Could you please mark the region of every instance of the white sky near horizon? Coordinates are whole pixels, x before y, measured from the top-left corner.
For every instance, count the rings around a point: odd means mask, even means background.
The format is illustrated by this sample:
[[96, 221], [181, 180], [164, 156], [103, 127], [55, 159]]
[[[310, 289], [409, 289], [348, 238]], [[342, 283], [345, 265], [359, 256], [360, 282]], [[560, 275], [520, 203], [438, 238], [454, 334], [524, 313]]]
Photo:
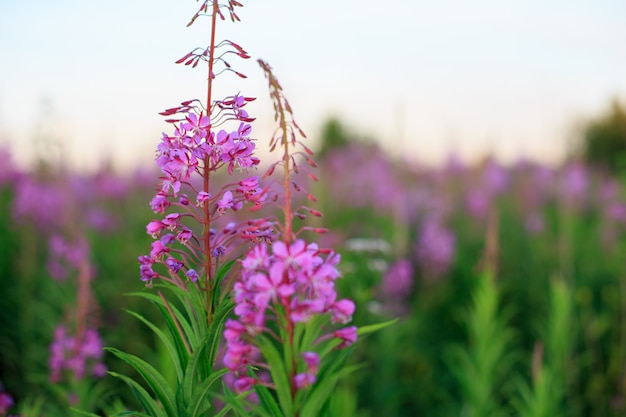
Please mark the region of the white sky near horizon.
[[[242, 81], [231, 75], [217, 78], [218, 94], [241, 93], [259, 98], [248, 110], [258, 118], [253, 126], [258, 139], [268, 138], [273, 129], [273, 117], [263, 74], [253, 61], [260, 56], [272, 65], [295, 112], [296, 119], [313, 141], [327, 117], [336, 116], [354, 133], [375, 139], [395, 154], [427, 163], [442, 162], [451, 151], [468, 161], [490, 153], [508, 162], [523, 157], [552, 163], [562, 157], [579, 124], [604, 112], [613, 98], [626, 99], [626, 2], [620, 0], [570, 1], [508, 0], [442, 1], [402, 0], [391, 2], [346, 0], [326, 3], [294, 0], [243, 1], [239, 14], [243, 22], [218, 26], [218, 39], [227, 38], [242, 45], [252, 57], [251, 62], [230, 61], [250, 77]], [[50, 155], [68, 161], [74, 168], [89, 169], [106, 157], [122, 168], [150, 164], [161, 132], [168, 127], [157, 113], [186, 99], [205, 97], [206, 71], [173, 64], [193, 47], [208, 45], [208, 19], [198, 21], [192, 28], [184, 27], [199, 4], [190, 0], [111, 0], [104, 2], [80, 0], [30, 1], [0, 0], [0, 144], [9, 145], [20, 163], [30, 162], [43, 137], [57, 145]]]

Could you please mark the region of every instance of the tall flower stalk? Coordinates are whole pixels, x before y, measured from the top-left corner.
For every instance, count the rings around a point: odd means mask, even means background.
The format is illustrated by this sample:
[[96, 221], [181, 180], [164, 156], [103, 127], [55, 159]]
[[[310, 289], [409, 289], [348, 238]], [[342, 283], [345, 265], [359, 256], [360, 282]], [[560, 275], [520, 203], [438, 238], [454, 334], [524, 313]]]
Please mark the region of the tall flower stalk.
[[[149, 254], [138, 257], [141, 280], [159, 291], [135, 294], [151, 301], [161, 313], [166, 323], [166, 331], [139, 315], [131, 313], [154, 331], [167, 349], [175, 369], [176, 380], [173, 385], [150, 364], [135, 356], [109, 347], [111, 352], [134, 367], [152, 392], [128, 377], [111, 372], [129, 384], [144, 409], [139, 415], [162, 416], [205, 416], [212, 407], [213, 398], [226, 405], [217, 414], [292, 416], [317, 416], [328, 403], [330, 395], [340, 376], [349, 352], [346, 348], [357, 340], [357, 330], [354, 326], [337, 329], [334, 325], [349, 323], [355, 307], [351, 300], [338, 300], [333, 284], [339, 276], [337, 254], [301, 239], [305, 230], [324, 231], [309, 227], [293, 228], [294, 217], [304, 219], [309, 214], [321, 216], [319, 212], [306, 206], [292, 207], [292, 192], [305, 190], [293, 180], [302, 160], [313, 168], [312, 152], [296, 138], [304, 135], [291, 116], [292, 111], [269, 65], [259, 60], [268, 80], [279, 126], [269, 146], [283, 148], [282, 158], [270, 166], [264, 180], [282, 165], [282, 192], [268, 199], [270, 185], [262, 186], [255, 175], [216, 187], [216, 172], [224, 170], [231, 176], [235, 170], [249, 173], [261, 163], [254, 155], [255, 141], [251, 137], [253, 119], [244, 108], [253, 98], [237, 94], [218, 100], [213, 97], [213, 84], [217, 75], [228, 71], [245, 78], [225, 60], [232, 55], [245, 59], [250, 57], [238, 44], [227, 40], [216, 43], [216, 27], [226, 11], [233, 22], [240, 20], [235, 11], [242, 3], [232, 0], [221, 4], [216, 1], [205, 0], [188, 25], [204, 15], [211, 19], [210, 44], [205, 48], [195, 48], [176, 62], [193, 67], [204, 61], [208, 68], [206, 104], [196, 99], [186, 101], [161, 113], [172, 128], [171, 133], [163, 133], [156, 159], [162, 173], [160, 184], [150, 205], [158, 217], [146, 225], [146, 232], [154, 238]], [[283, 220], [242, 218], [238, 214], [246, 205], [252, 212], [261, 208], [266, 201], [275, 203], [284, 214]], [[232, 388], [219, 389], [219, 380], [227, 373], [234, 377]], [[219, 349], [224, 334], [225, 350]], [[220, 369], [220, 356], [226, 369]], [[305, 196], [316, 201], [309, 192]]]
[[[285, 217], [275, 226], [279, 234], [271, 243], [262, 242], [249, 250], [241, 261], [242, 273], [236, 279], [233, 294], [237, 319], [227, 320], [225, 335], [227, 343], [224, 363], [236, 378], [235, 389], [240, 392], [255, 388], [265, 410], [272, 415], [295, 416], [316, 416], [326, 406], [348, 352], [338, 352], [352, 345], [357, 340], [357, 327], [335, 328], [349, 322], [355, 309], [354, 303], [347, 299], [338, 300], [334, 283], [340, 276], [337, 266], [341, 257], [331, 250], [319, 248], [317, 244], [308, 242], [301, 236], [304, 231], [324, 232], [323, 230], [304, 226], [294, 231], [293, 223], [294, 217], [305, 219], [307, 215], [321, 216], [320, 212], [305, 206], [292, 207], [292, 192], [303, 192], [309, 200], [315, 201], [314, 197], [294, 180], [294, 174], [305, 168], [301, 161], [315, 168], [311, 151], [296, 138], [305, 136], [293, 119], [292, 111], [270, 66], [263, 61], [258, 60], [267, 77], [279, 127], [270, 142], [270, 149], [282, 149], [282, 158], [268, 168], [265, 178], [282, 170], [282, 190], [274, 199]], [[309, 171], [308, 178], [317, 179]], [[275, 391], [278, 402], [269, 390]], [[296, 150], [299, 145], [303, 150]]]

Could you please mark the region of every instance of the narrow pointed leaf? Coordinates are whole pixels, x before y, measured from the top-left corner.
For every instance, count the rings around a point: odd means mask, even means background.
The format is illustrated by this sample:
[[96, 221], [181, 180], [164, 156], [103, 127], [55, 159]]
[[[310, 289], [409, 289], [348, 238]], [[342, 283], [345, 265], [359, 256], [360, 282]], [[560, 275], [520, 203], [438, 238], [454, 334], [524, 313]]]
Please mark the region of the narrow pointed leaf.
[[208, 398], [212, 387], [228, 370], [224, 369], [223, 370], [217, 371], [203, 381], [195, 390], [192, 396], [187, 412], [186, 416], [191, 417], [199, 416], [211, 406]]
[[166, 413], [157, 403], [147, 392], [144, 388], [135, 381], [127, 376], [123, 375], [113, 372], [109, 372], [109, 374], [120, 379], [121, 379], [127, 383], [133, 392], [135, 396], [147, 413], [148, 416], [153, 417], [168, 417]]
[[162, 375], [149, 364], [136, 356], [118, 350], [114, 348], [105, 348], [105, 350], [112, 353], [135, 368], [148, 384], [156, 396], [163, 406], [168, 416], [176, 416], [175, 399], [174, 393]]
[[273, 396], [267, 388], [267, 387], [258, 384], [254, 386], [254, 387], [257, 394], [262, 407], [269, 415], [277, 417], [284, 416], [280, 409]]
[[159, 338], [165, 346], [170, 356], [175, 367], [179, 382], [183, 377], [181, 361], [176, 348], [170, 339], [158, 327], [141, 315], [129, 310], [124, 310], [127, 312], [137, 318], [145, 324], [152, 329], [152, 330]]
[[398, 321], [397, 317], [396, 319], [391, 320], [381, 323], [374, 324], [372, 325], [362, 326], [357, 329], [357, 333], [359, 336], [375, 332], [382, 329], [392, 325]]
[[290, 382], [281, 356], [271, 340], [263, 336], [259, 336], [259, 346], [261, 351], [269, 366], [271, 376], [276, 388], [278, 398], [282, 411], [285, 416], [291, 416], [293, 413], [293, 406], [290, 391]]

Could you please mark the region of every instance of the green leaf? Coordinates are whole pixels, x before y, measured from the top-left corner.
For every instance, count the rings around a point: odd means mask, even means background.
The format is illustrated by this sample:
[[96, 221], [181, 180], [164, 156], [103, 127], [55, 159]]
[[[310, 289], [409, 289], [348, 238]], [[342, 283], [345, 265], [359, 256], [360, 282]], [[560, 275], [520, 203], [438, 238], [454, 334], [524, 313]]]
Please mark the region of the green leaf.
[[[194, 312], [187, 308], [187, 304], [183, 300], [182, 304], [186, 307], [187, 316], [184, 315], [177, 306], [169, 302], [167, 303], [174, 314], [175, 318], [179, 323], [187, 337], [193, 337], [194, 334], [199, 334], [197, 328], [192, 325], [196, 320], [191, 320], [191, 324], [188, 317], [194, 317]], [[126, 294], [128, 295], [141, 297], [154, 303], [156, 306], [160, 306], [163, 310], [160, 309], [161, 313], [165, 317], [171, 317], [162, 298], [155, 294], [144, 292], [135, 292]], [[174, 293], [179, 298], [184, 294], [190, 294], [185, 292], [179, 288], [172, 285], [166, 286], [162, 284], [155, 284], [155, 287], [159, 287], [167, 289]], [[163, 312], [167, 313], [165, 316]], [[194, 342], [192, 339], [190, 343]]]
[[221, 301], [214, 315], [213, 320], [208, 330], [208, 333], [215, 336], [210, 340], [211, 344], [207, 352], [207, 361], [211, 367], [214, 365], [216, 355], [219, 350], [219, 345], [222, 338], [223, 330], [225, 322], [234, 307], [234, 303], [231, 299]]
[[329, 377], [321, 379], [313, 386], [310, 394], [306, 399], [300, 414], [301, 417], [317, 417], [321, 415], [320, 411], [328, 404], [338, 382], [343, 377], [363, 367], [363, 365], [355, 365], [343, 368], [337, 372], [332, 372], [341, 367], [345, 364], [345, 359], [348, 355], [346, 357], [337, 361], [332, 361], [332, 371], [326, 371], [325, 374], [330, 374]]
[[200, 361], [206, 360], [205, 355], [205, 350], [211, 336], [211, 334], [206, 334], [200, 345], [192, 354], [188, 363], [182, 383], [179, 389], [179, 394], [176, 398], [180, 398], [185, 407], [182, 408], [186, 408], [191, 399], [195, 384], [199, 379], [197, 372]]
[[229, 261], [220, 267], [216, 275], [215, 281], [213, 285], [212, 299], [211, 302], [214, 307], [220, 304], [219, 300], [221, 295], [222, 282], [232, 268], [233, 264], [238, 260], [234, 259]]
[[163, 343], [169, 353], [176, 370], [177, 376], [180, 382], [183, 378], [183, 372], [181, 364], [181, 360], [178, 354], [178, 351], [170, 339], [166, 336], [164, 332], [151, 322], [141, 315], [129, 310], [124, 310], [133, 316], [137, 318], [149, 327], [159, 338]]
[[398, 321], [398, 319], [397, 318], [385, 322], [371, 325], [363, 326], [359, 327], [357, 330], [357, 334], [360, 336], [367, 334], [372, 333], [392, 325]]
[[279, 402], [284, 415], [289, 416], [293, 415], [293, 406], [290, 391], [290, 384], [287, 372], [280, 354], [270, 339], [260, 334], [259, 339], [259, 347], [263, 356], [267, 361], [272, 379], [276, 387], [276, 390]]
[[200, 416], [203, 413], [210, 407], [210, 403], [206, 400], [211, 391], [213, 384], [221, 378], [229, 370], [223, 369], [215, 372], [207, 378], [195, 389], [188, 407], [186, 415], [188, 417]]
[[108, 373], [113, 376], [123, 380], [127, 383], [133, 392], [133, 393], [142, 406], [146, 410], [148, 417], [168, 417], [164, 410], [158, 406], [156, 402], [147, 392], [144, 388], [140, 386], [137, 382], [130, 378], [124, 375], [109, 371]]
[[230, 406], [233, 411], [239, 416], [249, 417], [250, 413], [243, 407], [243, 402], [242, 400], [248, 396], [250, 392], [243, 393], [237, 396], [235, 396], [223, 383], [224, 400], [226, 404]]
[[189, 318], [190, 326], [194, 329], [184, 329], [186, 333], [190, 335], [190, 337], [197, 336], [196, 340], [191, 338], [190, 342], [194, 346], [199, 343], [203, 335], [206, 334], [207, 327], [206, 318], [205, 300], [195, 287], [191, 287], [188, 292], [176, 286], [168, 285], [164, 287], [170, 290], [178, 299], [185, 310]]
[[160, 313], [164, 318], [168, 330], [172, 337], [180, 363], [181, 368], [185, 368], [188, 363], [190, 354], [187, 349], [187, 345], [184, 341], [189, 339], [191, 329], [188, 325], [185, 319], [177, 319], [177, 322], [181, 325], [184, 335], [181, 335], [176, 324], [173, 317], [171, 317], [166, 307], [161, 305], [155, 304]]
[[259, 384], [255, 384], [254, 389], [257, 394], [262, 407], [270, 416], [277, 417], [284, 416], [270, 391], [266, 387]]
[[112, 353], [135, 368], [148, 384], [163, 406], [168, 416], [176, 416], [175, 399], [174, 393], [161, 374], [157, 371], [149, 364], [143, 360], [135, 356], [118, 350], [114, 348], [105, 348], [105, 350]]
[[[311, 348], [316, 339], [318, 338], [321, 332], [323, 325], [327, 322], [328, 318], [322, 315], [316, 315], [307, 323], [298, 323], [296, 327], [296, 336], [295, 338], [296, 342], [301, 339], [300, 343], [297, 345], [301, 347], [300, 351], [306, 351], [311, 350]], [[297, 334], [302, 332], [302, 335]]]

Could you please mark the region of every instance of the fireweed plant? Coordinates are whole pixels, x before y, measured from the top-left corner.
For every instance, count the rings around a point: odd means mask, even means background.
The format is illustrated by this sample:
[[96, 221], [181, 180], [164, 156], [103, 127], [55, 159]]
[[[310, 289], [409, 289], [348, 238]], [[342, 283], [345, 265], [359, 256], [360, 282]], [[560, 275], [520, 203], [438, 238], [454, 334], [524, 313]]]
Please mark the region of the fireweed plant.
[[[154, 240], [149, 254], [138, 257], [141, 280], [155, 290], [134, 294], [151, 301], [164, 317], [166, 330], [136, 313], [130, 312], [154, 331], [169, 353], [175, 372], [175, 381], [169, 381], [152, 365], [138, 357], [112, 348], [108, 350], [134, 367], [146, 384], [114, 372], [109, 373], [126, 381], [143, 408], [142, 412], [123, 412], [116, 415], [153, 416], [201, 416], [212, 415], [317, 416], [326, 414], [332, 392], [339, 379], [357, 367], [344, 366], [357, 336], [377, 329], [380, 324], [359, 329], [348, 325], [356, 305], [349, 299], [338, 299], [334, 284], [339, 277], [339, 255], [303, 239], [304, 232], [325, 232], [318, 228], [303, 226], [294, 231], [293, 218], [305, 219], [307, 215], [321, 216], [320, 212], [305, 206], [292, 207], [293, 193], [302, 192], [310, 201], [316, 199], [293, 179], [302, 169], [312, 181], [317, 179], [304, 166], [315, 167], [311, 151], [297, 139], [305, 136], [293, 119], [292, 111], [269, 65], [259, 60], [269, 84], [278, 127], [270, 143], [270, 149], [282, 149], [282, 158], [271, 165], [262, 179], [252, 176], [217, 187], [215, 178], [224, 170], [232, 178], [236, 170], [248, 174], [259, 165], [250, 123], [254, 120], [244, 108], [253, 98], [238, 94], [217, 100], [212, 96], [216, 75], [231, 72], [244, 79], [225, 59], [233, 55], [246, 60], [250, 56], [237, 44], [228, 40], [216, 42], [217, 21], [240, 21], [235, 10], [243, 5], [234, 0], [222, 3], [205, 0], [188, 25], [194, 24], [201, 17], [209, 17], [211, 24], [209, 47], [194, 49], [176, 62], [195, 68], [201, 61], [208, 65], [208, 83], [206, 104], [195, 98], [163, 112], [172, 128], [171, 133], [164, 133], [158, 146], [156, 161], [162, 172], [160, 187], [149, 205], [159, 217], [145, 227]], [[266, 205], [278, 206], [283, 215], [242, 219], [241, 213], [246, 207], [253, 212]], [[272, 183], [272, 175], [283, 175]]]

